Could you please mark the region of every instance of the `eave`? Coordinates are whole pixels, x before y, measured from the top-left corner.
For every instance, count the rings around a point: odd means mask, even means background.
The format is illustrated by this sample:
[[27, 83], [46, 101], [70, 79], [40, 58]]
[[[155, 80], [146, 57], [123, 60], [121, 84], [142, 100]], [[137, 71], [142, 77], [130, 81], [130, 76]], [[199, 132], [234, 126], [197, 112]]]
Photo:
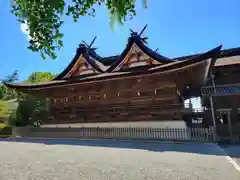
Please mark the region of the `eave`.
[[[214, 69], [225, 67], [229, 66], [236, 65], [240, 64], [240, 47], [236, 48], [235, 48], [220, 50], [222, 51], [218, 54], [216, 62], [214, 65]], [[180, 61], [188, 59], [202, 55], [204, 53], [198, 53], [200, 54], [188, 55], [190, 56], [185, 56], [174, 58], [173, 59], [177, 61]]]
[[155, 73], [158, 74], [162, 73], [162, 74], [180, 70], [191, 67], [192, 66], [207, 60], [210, 59], [210, 65], [208, 68], [207, 72], [208, 74], [209, 70], [216, 59], [216, 58], [220, 51], [221, 47], [222, 46], [218, 46], [218, 47], [211, 50], [197, 57], [190, 58], [189, 60], [181, 61], [177, 61], [156, 67], [150, 68], [148, 70], [139, 72], [107, 72], [95, 75], [85, 77], [85, 78], [70, 80], [55, 80], [57, 79], [48, 82], [36, 84], [30, 84], [26, 85], [22, 84], [10, 84], [6, 83], [4, 84], [10, 88], [13, 88], [17, 90], [27, 90], [29, 91], [38, 89], [51, 88], [58, 86], [74, 85], [79, 84], [93, 83], [101, 81], [106, 81], [114, 79], [123, 78], [133, 77], [134, 76], [151, 75]]
[[149, 71], [153, 71], [154, 72], [159, 70], [157, 69], [161, 69], [166, 71], [169, 70], [177, 68], [180, 68], [186, 66], [203, 61], [204, 60], [211, 58], [212, 60], [209, 68], [212, 68], [219, 54], [222, 47], [222, 45], [221, 45], [217, 47], [204, 53], [197, 56], [189, 57], [191, 58], [180, 61], [175, 61], [171, 63], [163, 65], [162, 65], [155, 67], [149, 69]]

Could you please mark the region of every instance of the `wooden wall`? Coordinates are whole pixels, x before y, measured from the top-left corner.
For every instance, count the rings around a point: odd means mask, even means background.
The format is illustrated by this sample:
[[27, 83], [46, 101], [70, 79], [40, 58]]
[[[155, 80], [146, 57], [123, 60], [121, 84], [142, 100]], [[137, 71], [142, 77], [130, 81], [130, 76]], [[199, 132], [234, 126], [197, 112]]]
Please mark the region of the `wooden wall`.
[[181, 105], [178, 97], [176, 93], [176, 85], [170, 82], [156, 82], [143, 78], [139, 81], [131, 79], [129, 80], [125, 80], [125, 84], [122, 84], [119, 80], [118, 84], [114, 82], [110, 84], [104, 83], [99, 85], [95, 84], [96, 88], [92, 85], [80, 87], [76, 86], [74, 89], [67, 93], [65, 88], [63, 91], [58, 90], [55, 98], [51, 98], [52, 105], [51, 111], [52, 115], [62, 123], [77, 122], [87, 122], [127, 121], [163, 119], [166, 120], [171, 119], [180, 119], [178, 110]]
[[194, 84], [198, 87], [201, 85], [204, 74], [206, 63], [202, 62], [196, 66], [186, 67], [176, 70], [172, 70], [166, 73], [143, 74], [143, 75], [121, 78], [108, 79], [89, 83], [79, 83], [79, 84], [54, 87], [39, 91], [39, 93], [44, 93], [48, 95], [51, 101], [51, 112], [55, 118], [70, 121], [73, 119], [81, 119], [84, 121], [107, 121], [136, 120], [140, 120], [144, 119], [149, 120], [153, 119], [158, 120], [166, 120], [181, 119], [182, 111], [184, 107], [177, 94], [177, 90], [181, 92], [187, 83]]

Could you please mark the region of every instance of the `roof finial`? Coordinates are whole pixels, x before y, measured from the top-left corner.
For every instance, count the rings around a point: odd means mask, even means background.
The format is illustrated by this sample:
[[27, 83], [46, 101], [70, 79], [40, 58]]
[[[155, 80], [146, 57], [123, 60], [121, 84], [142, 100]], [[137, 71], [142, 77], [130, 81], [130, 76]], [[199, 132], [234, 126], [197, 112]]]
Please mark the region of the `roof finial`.
[[130, 28], [132, 38], [134, 36], [138, 36], [138, 33], [134, 31], [131, 29]]
[[141, 36], [143, 32], [144, 32], [147, 27], [147, 23], [143, 28], [139, 34], [139, 36]]
[[82, 41], [85, 46], [90, 50], [96, 50], [98, 48], [91, 48], [95, 41], [97, 37], [98, 36], [95, 36], [91, 43], [90, 44], [89, 46], [84, 40]]
[[149, 38], [147, 37], [141, 37], [141, 36], [147, 27], [147, 23], [143, 28], [139, 34], [131, 29], [130, 28], [131, 33], [131, 37], [134, 37], [141, 40], [142, 41], [147, 44], [147, 41], [145, 41]]
[[83, 44], [87, 47], [88, 47], [88, 44], [83, 40], [82, 39]]
[[96, 35], [90, 44], [89, 47], [90, 49], [91, 47], [94, 43], [97, 37]]

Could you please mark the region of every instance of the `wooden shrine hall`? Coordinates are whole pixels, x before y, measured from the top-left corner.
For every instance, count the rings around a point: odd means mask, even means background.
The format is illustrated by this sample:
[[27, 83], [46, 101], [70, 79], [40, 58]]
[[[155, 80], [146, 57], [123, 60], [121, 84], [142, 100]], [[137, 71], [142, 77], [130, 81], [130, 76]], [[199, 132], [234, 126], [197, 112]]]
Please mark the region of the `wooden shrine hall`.
[[37, 84], [11, 83], [4, 83], [10, 88], [39, 97], [43, 97], [48, 99], [50, 103], [49, 115], [54, 118], [50, 119], [40, 117], [44, 124], [91, 122], [113, 122], [153, 120], [182, 120], [185, 114], [191, 113], [191, 109], [184, 107], [184, 100], [200, 94], [201, 87], [206, 84], [211, 74], [216, 60], [221, 52], [221, 46], [220, 46], [201, 54], [186, 58], [182, 60], [168, 58], [147, 47], [146, 37], [141, 37], [146, 27], [139, 33], [132, 31], [125, 48], [120, 55], [109, 57], [100, 57], [92, 46], [96, 38], [90, 44], [84, 43], [80, 44], [76, 51], [76, 55], [68, 66], [55, 78], [51, 81]]

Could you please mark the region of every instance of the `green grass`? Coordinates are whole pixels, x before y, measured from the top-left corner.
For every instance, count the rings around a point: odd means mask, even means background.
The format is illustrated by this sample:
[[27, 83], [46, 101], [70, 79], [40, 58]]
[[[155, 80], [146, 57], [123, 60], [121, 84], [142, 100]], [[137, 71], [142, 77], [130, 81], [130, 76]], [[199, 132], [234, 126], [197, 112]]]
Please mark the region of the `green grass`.
[[11, 113], [11, 108], [10, 104], [6, 101], [0, 100], [0, 118], [4, 118], [8, 117]]
[[13, 109], [16, 109], [16, 107], [14, 107], [14, 103], [8, 102], [9, 101], [0, 100], [0, 124], [0, 128], [2, 128], [6, 126], [6, 124], [1, 124], [1, 123], [6, 122], [11, 114]]
[[0, 124], [0, 128], [11, 127], [7, 124]]

